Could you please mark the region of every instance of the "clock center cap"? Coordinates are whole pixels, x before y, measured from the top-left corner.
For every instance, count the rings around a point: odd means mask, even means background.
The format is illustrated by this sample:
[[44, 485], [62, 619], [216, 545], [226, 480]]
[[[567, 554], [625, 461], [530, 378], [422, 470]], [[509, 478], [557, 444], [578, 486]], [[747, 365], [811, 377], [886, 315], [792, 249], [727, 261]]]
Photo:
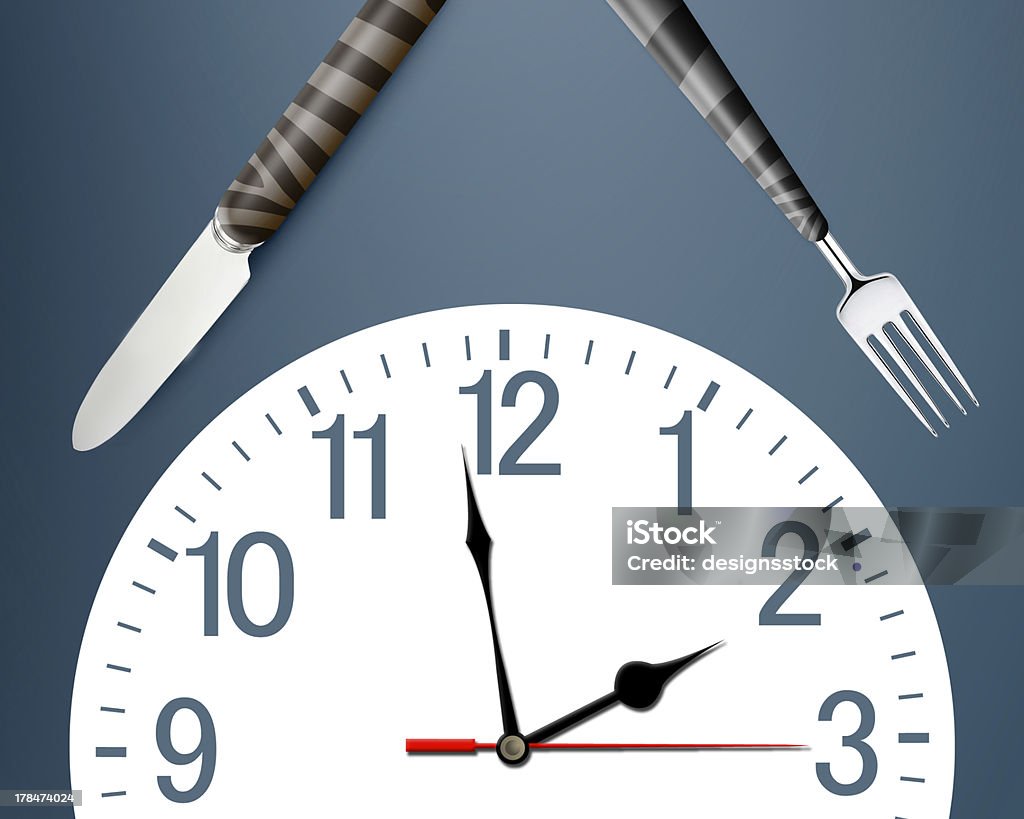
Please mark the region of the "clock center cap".
[[504, 762], [511, 765], [516, 765], [525, 761], [529, 751], [529, 747], [524, 739], [521, 735], [512, 734], [501, 737], [497, 745], [497, 753], [500, 759]]

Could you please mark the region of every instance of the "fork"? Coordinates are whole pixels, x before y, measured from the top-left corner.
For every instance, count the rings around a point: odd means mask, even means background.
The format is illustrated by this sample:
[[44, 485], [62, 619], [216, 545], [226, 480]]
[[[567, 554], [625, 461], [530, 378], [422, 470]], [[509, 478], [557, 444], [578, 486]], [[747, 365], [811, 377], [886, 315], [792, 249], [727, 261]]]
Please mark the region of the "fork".
[[936, 438], [938, 433], [919, 403], [920, 399], [948, 429], [949, 425], [911, 362], [927, 372], [965, 416], [966, 409], [924, 347], [925, 343], [975, 406], [980, 405], [969, 385], [901, 283], [890, 272], [867, 277], [858, 270], [830, 232], [828, 222], [691, 13], [682, 0], [606, 0], [615, 11], [799, 233], [818, 248], [841, 280], [846, 291], [836, 310], [839, 321], [866, 356], [920, 422]]

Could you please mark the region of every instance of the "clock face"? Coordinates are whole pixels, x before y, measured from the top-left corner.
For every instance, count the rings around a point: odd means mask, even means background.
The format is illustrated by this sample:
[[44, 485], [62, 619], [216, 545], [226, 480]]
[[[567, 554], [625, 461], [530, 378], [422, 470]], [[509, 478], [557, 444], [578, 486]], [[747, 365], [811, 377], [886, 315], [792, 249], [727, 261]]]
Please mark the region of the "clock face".
[[[777, 393], [735, 365], [688, 341], [642, 324], [578, 309], [504, 305], [443, 310], [380, 325], [327, 345], [279, 371], [235, 402], [183, 451], [152, 490], [118, 545], [95, 600], [80, 653], [71, 716], [71, 776], [84, 795], [79, 816], [439, 816], [604, 815], [837, 816], [948, 816], [954, 755], [952, 705], [943, 648], [926, 591], [919, 585], [802, 585], [768, 611], [807, 617], [763, 619], [773, 586], [612, 585], [611, 526], [613, 507], [728, 506], [847, 508], [882, 505], [855, 467], [817, 427]], [[616, 672], [628, 661], [665, 662], [725, 640], [669, 681], [656, 705], [643, 711], [616, 704], [550, 741], [581, 743], [799, 744], [796, 750], [531, 751], [527, 765], [507, 766], [495, 753], [407, 754], [409, 738], [469, 738], [491, 745], [504, 735], [487, 604], [474, 556], [466, 546], [468, 497], [463, 450], [490, 547], [491, 600], [516, 715], [525, 736], [616, 690]], [[901, 556], [860, 544], [864, 573]]]

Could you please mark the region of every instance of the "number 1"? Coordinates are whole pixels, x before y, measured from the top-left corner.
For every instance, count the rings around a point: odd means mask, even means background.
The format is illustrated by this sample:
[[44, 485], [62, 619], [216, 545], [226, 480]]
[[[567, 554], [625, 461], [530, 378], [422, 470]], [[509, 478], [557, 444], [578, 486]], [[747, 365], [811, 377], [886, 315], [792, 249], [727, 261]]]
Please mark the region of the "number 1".
[[677, 435], [677, 515], [692, 515], [692, 413], [687, 409], [683, 414], [682, 418], [673, 426], [659, 429], [661, 435]]

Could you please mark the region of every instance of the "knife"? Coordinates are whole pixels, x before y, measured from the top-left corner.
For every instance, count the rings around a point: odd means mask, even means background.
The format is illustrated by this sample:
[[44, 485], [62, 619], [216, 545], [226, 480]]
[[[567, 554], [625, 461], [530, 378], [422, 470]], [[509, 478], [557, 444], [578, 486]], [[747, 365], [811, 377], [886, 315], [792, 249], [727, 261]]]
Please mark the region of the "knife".
[[248, 254], [273, 235], [444, 4], [445, 0], [368, 0], [222, 196], [213, 217], [97, 375], [77, 413], [72, 432], [72, 447], [81, 451], [96, 448], [122, 429], [137, 413], [204, 336], [249, 280]]

